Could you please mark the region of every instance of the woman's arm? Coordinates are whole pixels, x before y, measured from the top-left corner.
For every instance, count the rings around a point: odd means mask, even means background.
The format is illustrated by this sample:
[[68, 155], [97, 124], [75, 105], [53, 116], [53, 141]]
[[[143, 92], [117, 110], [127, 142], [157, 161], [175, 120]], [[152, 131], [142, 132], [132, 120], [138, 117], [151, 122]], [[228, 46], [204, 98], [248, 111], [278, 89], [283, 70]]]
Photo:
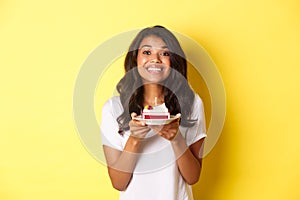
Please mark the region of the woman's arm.
[[124, 191], [127, 187], [130, 182], [136, 163], [136, 161], [138, 157], [138, 153], [140, 150], [140, 142], [136, 140], [136, 138], [130, 136], [127, 142], [123, 151], [120, 151], [107, 146], [103, 146], [106, 159], [107, 163], [108, 171], [112, 184], [114, 188], [120, 191]]
[[[104, 145], [103, 147], [108, 169], [108, 171], [112, 184], [114, 188], [120, 191], [124, 191], [127, 187], [130, 182], [136, 163], [138, 156], [141, 151], [142, 147], [142, 141], [145, 136], [150, 130], [150, 129], [145, 123], [139, 122], [135, 120], [131, 120], [129, 123], [131, 135], [129, 137], [123, 150], [124, 151], [120, 151], [115, 149]], [[133, 112], [132, 117], [137, 116]]]
[[178, 133], [177, 135], [171, 142], [175, 155], [177, 159], [176, 161], [180, 172], [185, 181], [190, 185], [197, 183], [200, 177], [201, 170], [202, 166], [202, 153], [201, 148], [203, 148], [204, 142], [204, 138], [199, 140], [188, 147], [187, 146], [184, 138], [182, 137], [181, 133]]
[[158, 134], [171, 142], [176, 158], [176, 161], [178, 165], [179, 170], [182, 176], [187, 183], [191, 185], [197, 183], [199, 179], [202, 165], [202, 153], [201, 148], [203, 148], [204, 138], [199, 140], [188, 147], [185, 140], [182, 135], [179, 131], [179, 119], [180, 115], [177, 115], [178, 119], [174, 121], [169, 124], [161, 126], [151, 126], [152, 129]]

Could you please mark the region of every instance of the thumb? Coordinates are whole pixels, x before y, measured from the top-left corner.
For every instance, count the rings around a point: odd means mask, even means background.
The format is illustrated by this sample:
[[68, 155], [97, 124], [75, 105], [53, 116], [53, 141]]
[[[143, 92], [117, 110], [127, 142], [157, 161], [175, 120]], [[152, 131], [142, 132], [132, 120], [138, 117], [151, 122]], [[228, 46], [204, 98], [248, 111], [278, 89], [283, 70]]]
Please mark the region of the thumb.
[[137, 116], [138, 115], [134, 112], [131, 113], [131, 118], [133, 118]]
[[179, 113], [175, 115], [175, 118], [180, 118], [181, 117], [181, 113]]

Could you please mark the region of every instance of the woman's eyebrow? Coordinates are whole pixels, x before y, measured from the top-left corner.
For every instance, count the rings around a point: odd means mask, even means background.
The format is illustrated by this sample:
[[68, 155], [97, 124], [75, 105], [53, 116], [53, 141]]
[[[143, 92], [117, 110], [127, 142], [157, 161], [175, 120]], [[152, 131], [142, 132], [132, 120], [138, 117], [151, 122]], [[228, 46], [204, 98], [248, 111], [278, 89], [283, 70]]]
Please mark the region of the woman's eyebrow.
[[148, 47], [151, 48], [153, 47], [150, 45], [142, 45], [140, 48]]
[[[149, 47], [147, 48], [152, 48], [152, 46], [150, 45], [143, 45], [139, 48]], [[168, 48], [168, 46], [167, 46], [163, 46], [159, 48], [164, 49]]]

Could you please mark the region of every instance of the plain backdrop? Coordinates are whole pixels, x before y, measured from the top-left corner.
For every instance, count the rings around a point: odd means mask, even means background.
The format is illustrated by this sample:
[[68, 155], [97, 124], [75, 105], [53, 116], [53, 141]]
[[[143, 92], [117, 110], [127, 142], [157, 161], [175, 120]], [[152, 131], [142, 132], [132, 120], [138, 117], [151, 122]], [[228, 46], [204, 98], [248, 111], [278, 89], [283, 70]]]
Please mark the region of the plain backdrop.
[[[72, 102], [75, 80], [82, 64], [91, 52], [99, 45], [114, 35], [130, 30], [159, 24], [189, 36], [204, 47], [216, 64], [224, 82], [227, 98], [226, 119], [222, 133], [214, 149], [204, 158], [203, 169], [200, 180], [193, 188], [196, 200], [242, 200], [264, 199], [280, 200], [284, 199], [295, 200], [300, 199], [299, 183], [300, 177], [299, 137], [300, 107], [300, 84], [299, 80], [300, 70], [300, 2], [295, 0], [263, 0], [241, 1], [235, 0], [187, 1], [114, 1], [73, 1], [1, 0], [0, 5], [0, 121], [0, 200], [45, 200], [118, 199], [118, 192], [112, 188], [105, 165], [98, 162], [88, 153], [78, 137], [73, 118]], [[102, 98], [95, 92], [95, 113], [100, 122], [101, 107], [105, 99], [111, 95], [114, 85], [123, 74], [122, 57], [113, 63], [111, 69], [116, 76], [107, 75], [108, 84], [106, 97]], [[210, 99], [200, 75], [190, 73], [191, 84], [204, 100], [208, 117], [210, 114]]]

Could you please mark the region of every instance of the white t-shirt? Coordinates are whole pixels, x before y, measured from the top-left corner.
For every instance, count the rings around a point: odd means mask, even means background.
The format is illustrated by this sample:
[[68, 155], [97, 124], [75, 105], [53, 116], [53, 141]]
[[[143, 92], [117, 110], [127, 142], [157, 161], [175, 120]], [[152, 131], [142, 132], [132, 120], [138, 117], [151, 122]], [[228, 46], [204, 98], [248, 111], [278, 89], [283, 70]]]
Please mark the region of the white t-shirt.
[[[186, 183], [179, 172], [174, 153], [170, 141], [167, 140], [156, 134], [151, 130], [147, 135], [147, 143], [143, 148], [142, 154], [137, 162], [131, 181], [125, 191], [120, 192], [120, 200], [193, 200], [193, 198], [191, 186]], [[113, 148], [122, 151], [130, 134], [130, 131], [126, 131], [122, 137], [118, 132], [119, 129], [117, 119], [123, 113], [123, 108], [119, 96], [115, 96], [107, 101], [102, 108], [102, 117], [101, 128], [102, 144]], [[188, 146], [194, 143], [202, 138], [206, 137], [206, 131], [204, 110], [202, 101], [196, 93], [192, 108], [191, 119], [198, 119], [195, 125], [189, 128], [180, 126], [179, 128], [181, 133], [185, 139]]]

